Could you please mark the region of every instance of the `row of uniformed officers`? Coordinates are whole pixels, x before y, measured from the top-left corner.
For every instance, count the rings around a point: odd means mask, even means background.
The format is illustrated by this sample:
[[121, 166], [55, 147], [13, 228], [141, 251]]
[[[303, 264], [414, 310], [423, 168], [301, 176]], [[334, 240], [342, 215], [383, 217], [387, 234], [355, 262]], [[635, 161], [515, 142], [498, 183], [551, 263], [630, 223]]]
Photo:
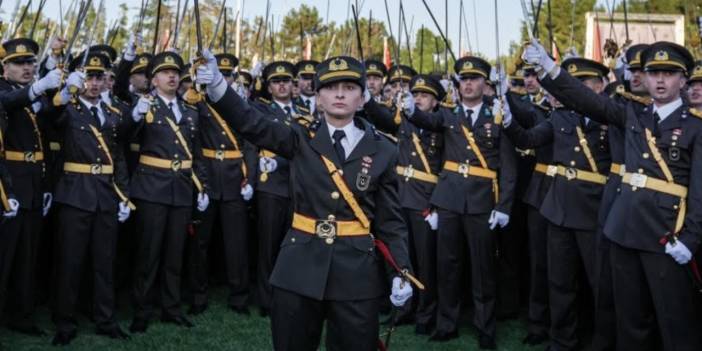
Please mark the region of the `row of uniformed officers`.
[[[327, 348], [372, 350], [379, 346], [379, 316], [389, 289], [394, 323], [413, 320], [416, 333], [438, 342], [457, 338], [462, 306], [470, 305], [480, 349], [495, 349], [498, 314], [519, 313], [519, 290], [528, 288], [528, 330], [524, 344], [547, 344], [550, 350], [573, 350], [588, 344], [596, 350], [700, 350], [700, 274], [694, 258], [702, 237], [701, 215], [702, 127], [702, 71], [685, 48], [666, 42], [632, 46], [623, 53], [614, 72], [618, 79], [608, 85], [609, 68], [590, 60], [571, 57], [558, 66], [537, 41], [526, 46], [522, 65], [510, 78], [494, 79], [490, 63], [472, 55], [457, 60], [450, 78], [421, 74], [402, 64], [388, 69], [380, 62], [339, 56], [323, 61], [258, 63], [251, 72], [237, 70], [237, 57], [206, 52], [194, 68], [174, 52], [138, 53], [138, 39], [132, 37], [118, 60], [115, 49], [101, 44], [73, 57], [62, 53], [63, 41], [54, 41], [50, 56], [37, 63], [38, 45], [21, 37], [3, 43], [3, 77], [0, 81], [0, 195], [4, 212], [0, 230], [0, 307], [11, 330], [42, 336], [33, 319], [40, 241], [53, 242], [51, 282], [55, 345], [67, 345], [77, 336], [76, 309], [86, 263], [92, 285], [92, 317], [99, 334], [118, 339], [128, 338], [115, 319], [115, 266], [121, 255], [129, 256], [134, 316], [128, 331], [143, 334], [154, 317], [184, 327], [194, 326], [181, 309], [181, 288], [189, 290], [190, 315], [207, 311], [210, 247], [216, 227], [221, 231], [223, 266], [229, 291], [226, 304], [236, 313], [248, 314], [250, 281], [256, 280], [256, 299], [261, 315], [270, 315], [274, 348], [281, 350], [315, 350], [326, 324]], [[578, 337], [588, 314], [592, 317], [591, 337]], [[249, 277], [250, 257], [256, 257], [256, 278]], [[52, 239], [42, 238], [42, 222], [48, 223]], [[125, 250], [117, 249], [126, 236], [134, 243]], [[248, 252], [254, 235], [258, 252]], [[250, 213], [255, 213], [254, 233], [250, 228]]]

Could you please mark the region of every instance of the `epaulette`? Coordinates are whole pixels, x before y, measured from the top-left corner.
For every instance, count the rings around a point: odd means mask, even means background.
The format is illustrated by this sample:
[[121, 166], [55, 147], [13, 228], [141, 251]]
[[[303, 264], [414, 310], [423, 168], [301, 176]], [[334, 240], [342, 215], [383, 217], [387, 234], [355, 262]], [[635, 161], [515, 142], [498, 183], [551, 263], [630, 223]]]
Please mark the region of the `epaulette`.
[[114, 113], [120, 116], [122, 115], [122, 111], [117, 108], [112, 106], [108, 104], [105, 104], [109, 110], [110, 110]]
[[310, 124], [314, 121], [315, 121], [315, 119], [312, 115], [306, 114], [297, 114], [296, 116], [295, 114], [295, 119], [298, 123], [302, 121], [304, 121]]
[[689, 108], [689, 113], [696, 117], [702, 119], [702, 111], [696, 108]]
[[259, 96], [258, 101], [264, 104], [268, 105], [272, 102], [271, 101], [262, 97], [260, 97]]
[[617, 94], [618, 94], [626, 99], [640, 103], [644, 105], [649, 105], [653, 102], [651, 98], [649, 97], [644, 97], [638, 96], [624, 90], [617, 89]]
[[380, 101], [379, 104], [380, 104], [387, 107], [388, 108], [393, 108], [394, 106], [392, 100], [387, 100], [385, 101]]
[[183, 99], [189, 104], [194, 105], [203, 100], [203, 99], [202, 95], [192, 88], [191, 88], [187, 90], [185, 94], [183, 94]]
[[396, 144], [398, 143], [398, 139], [394, 136], [387, 133], [381, 131], [377, 129], [374, 129], [374, 132], [378, 135], [383, 136], [389, 140], [390, 141]]
[[305, 114], [310, 114], [310, 110], [309, 109], [305, 107], [300, 105], [296, 105], [296, 106], [299, 110]]
[[453, 109], [457, 107], [457, 104], [453, 103], [442, 102], [441, 101], [440, 106], [443, 107], [450, 109]]

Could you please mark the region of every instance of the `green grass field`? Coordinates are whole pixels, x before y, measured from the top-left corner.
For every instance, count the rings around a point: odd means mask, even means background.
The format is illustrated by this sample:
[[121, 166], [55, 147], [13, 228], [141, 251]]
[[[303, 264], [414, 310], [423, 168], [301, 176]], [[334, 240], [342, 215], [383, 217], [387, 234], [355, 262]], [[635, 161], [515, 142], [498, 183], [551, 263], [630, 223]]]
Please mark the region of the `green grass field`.
[[[216, 289], [210, 302], [210, 307], [204, 314], [191, 319], [196, 325], [193, 329], [187, 329], [157, 322], [151, 324], [147, 333], [135, 336], [126, 341], [115, 341], [95, 334], [92, 322], [80, 316], [78, 336], [65, 350], [88, 351], [107, 351], [166, 350], [170, 351], [183, 350], [203, 350], [208, 351], [231, 350], [272, 350], [269, 319], [258, 316], [254, 308], [250, 317], [242, 317], [231, 312], [225, 304], [225, 289]], [[414, 326], [400, 326], [393, 335], [390, 350], [418, 350], [425, 351], [440, 350], [444, 351], [453, 350], [478, 350], [477, 339], [467, 319], [462, 322], [459, 339], [444, 343], [427, 342], [427, 338], [414, 335]], [[54, 330], [49, 311], [43, 307], [38, 310], [37, 320], [48, 335], [40, 338], [29, 337], [2, 329], [0, 333], [0, 349], [15, 351], [62, 350], [50, 345]], [[525, 334], [524, 321], [518, 320], [498, 322], [498, 349], [506, 351], [523, 350], [543, 350], [544, 346], [529, 348], [520, 343]], [[128, 300], [122, 298], [119, 318], [121, 327], [127, 332], [131, 318], [131, 314], [126, 307]], [[381, 327], [381, 334], [386, 328]]]

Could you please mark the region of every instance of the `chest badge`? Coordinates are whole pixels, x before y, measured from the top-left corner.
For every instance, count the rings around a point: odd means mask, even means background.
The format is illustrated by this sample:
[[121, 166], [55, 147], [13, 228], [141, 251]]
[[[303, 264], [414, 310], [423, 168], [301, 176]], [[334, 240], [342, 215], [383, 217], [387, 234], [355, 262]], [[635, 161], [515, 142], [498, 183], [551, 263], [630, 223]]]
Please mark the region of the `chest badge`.
[[360, 171], [357, 175], [356, 181], [356, 185], [357, 189], [361, 191], [365, 191], [369, 188], [371, 177], [369, 173], [369, 170], [372, 164], [373, 160], [368, 156], [364, 156], [362, 159], [362, 167]]
[[675, 146], [668, 148], [668, 157], [670, 161], [679, 161], [680, 159], [680, 149], [677, 147], [673, 147]]

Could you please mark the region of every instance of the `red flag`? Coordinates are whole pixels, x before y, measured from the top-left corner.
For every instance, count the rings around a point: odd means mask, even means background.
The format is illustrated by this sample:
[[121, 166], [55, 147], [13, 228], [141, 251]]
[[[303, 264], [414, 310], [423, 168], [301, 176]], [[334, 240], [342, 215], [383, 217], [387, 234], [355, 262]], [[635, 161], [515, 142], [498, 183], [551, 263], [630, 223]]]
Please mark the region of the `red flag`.
[[593, 50], [593, 60], [602, 63], [603, 58], [602, 55], [602, 46], [599, 25], [599, 21], [600, 20], [596, 19], [594, 27], [595, 33], [594, 31]]
[[383, 47], [384, 45], [383, 53], [384, 51], [383, 57], [383, 61], [386, 66], [387, 70], [388, 68], [389, 70], [392, 65], [392, 61], [387, 41], [387, 37], [384, 37]]

